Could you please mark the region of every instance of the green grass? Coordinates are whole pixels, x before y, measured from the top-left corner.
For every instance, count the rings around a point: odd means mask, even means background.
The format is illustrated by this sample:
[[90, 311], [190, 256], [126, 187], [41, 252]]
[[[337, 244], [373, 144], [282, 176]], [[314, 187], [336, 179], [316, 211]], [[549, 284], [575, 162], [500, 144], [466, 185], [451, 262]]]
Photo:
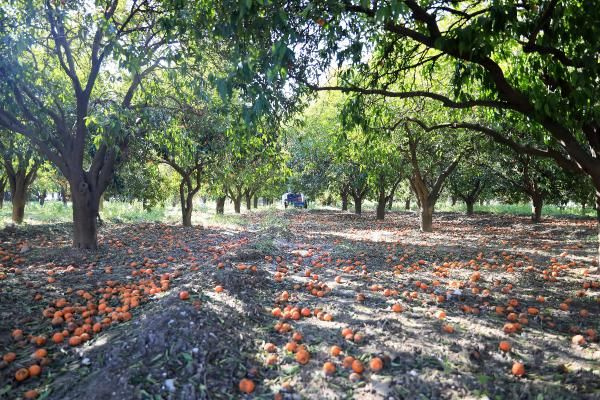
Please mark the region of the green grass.
[[[177, 220], [179, 214], [177, 209], [160, 207], [149, 211], [145, 211], [140, 202], [126, 203], [112, 201], [114, 202], [104, 202], [104, 207], [101, 212], [101, 216], [104, 221], [111, 222], [171, 222]], [[48, 201], [42, 206], [36, 202], [28, 202], [25, 208], [25, 213], [24, 224], [67, 223], [72, 222], [72, 209], [70, 203], [65, 206], [62, 202], [52, 201]], [[4, 205], [0, 212], [0, 223], [2, 227], [12, 223], [11, 215], [12, 211], [10, 202]]]
[[[101, 216], [105, 222], [114, 223], [162, 222], [172, 224], [180, 224], [181, 216], [179, 206], [171, 206], [157, 207], [150, 211], [144, 210], [140, 202], [127, 203], [116, 201], [105, 201]], [[71, 204], [64, 205], [57, 201], [47, 201], [43, 207], [36, 202], [30, 202], [26, 205], [24, 224], [68, 223], [72, 222], [72, 213]], [[220, 226], [247, 227], [252, 221], [245, 217], [246, 210], [242, 210], [242, 214], [234, 214], [231, 204], [226, 204], [225, 215], [216, 215], [214, 211], [214, 202], [203, 204], [197, 202], [194, 209], [193, 224], [198, 225], [207, 223]], [[276, 212], [281, 207], [277, 204], [266, 207], [261, 206], [258, 211], [263, 214], [258, 229], [267, 229], [274, 226], [283, 232], [288, 229], [288, 220]], [[531, 215], [531, 208], [529, 204], [492, 204], [488, 205], [476, 205], [473, 211], [497, 214], [526, 215]], [[544, 205], [542, 216], [583, 216], [593, 218], [596, 214], [595, 210], [587, 208], [583, 214], [579, 207], [568, 207], [561, 209], [554, 205]], [[466, 206], [460, 202], [453, 206], [446, 202], [440, 200], [436, 206], [436, 212], [466, 212]], [[11, 203], [7, 202], [0, 211], [0, 228], [11, 223]], [[367, 201], [363, 205], [363, 211], [374, 211], [376, 206], [375, 202]], [[404, 211], [403, 202], [395, 202], [393, 211]], [[305, 212], [303, 210], [292, 209], [286, 209], [286, 213]], [[309, 209], [317, 209], [321, 206], [311, 203]], [[412, 202], [412, 211], [416, 211], [416, 204]]]

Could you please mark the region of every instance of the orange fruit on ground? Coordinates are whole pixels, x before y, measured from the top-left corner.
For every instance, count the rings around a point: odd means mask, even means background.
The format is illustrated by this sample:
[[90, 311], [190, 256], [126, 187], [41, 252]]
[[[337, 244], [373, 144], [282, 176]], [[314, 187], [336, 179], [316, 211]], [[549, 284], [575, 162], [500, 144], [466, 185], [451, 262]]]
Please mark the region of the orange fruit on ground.
[[576, 335], [572, 337], [572, 343], [578, 345], [584, 345], [586, 342], [585, 338], [581, 335]]
[[402, 312], [403, 310], [403, 306], [397, 303], [392, 306], [392, 311], [398, 313]]
[[15, 379], [19, 382], [23, 381], [29, 377], [29, 370], [24, 368], [20, 368], [22, 369], [17, 370], [15, 374]]
[[58, 332], [54, 334], [53, 333], [52, 339], [55, 344], [59, 344], [60, 343], [64, 340], [64, 336], [62, 333]]
[[12, 335], [13, 339], [17, 340], [21, 340], [23, 337], [23, 331], [20, 329], [16, 329], [12, 331]]
[[513, 365], [511, 370], [513, 375], [518, 376], [523, 376], [525, 373], [525, 366], [521, 363], [515, 362]]
[[364, 367], [361, 361], [355, 359], [352, 363], [351, 367], [354, 372], [360, 374], [364, 371]]
[[40, 375], [41, 371], [41, 367], [39, 365], [35, 364], [33, 365], [32, 365], [28, 368], [29, 374], [31, 377]]
[[290, 352], [294, 352], [296, 351], [298, 347], [297, 343], [292, 341], [293, 342], [289, 342], [285, 345], [285, 349]]
[[507, 341], [501, 341], [499, 344], [499, 349], [502, 351], [506, 352], [510, 351], [511, 347], [511, 344]]
[[539, 313], [539, 309], [535, 307], [529, 307], [528, 309], [528, 313], [531, 315], [538, 315]]
[[37, 359], [41, 359], [47, 356], [47, 354], [48, 354], [46, 349], [37, 349], [33, 354], [33, 358]]
[[331, 375], [335, 373], [336, 369], [335, 365], [331, 362], [325, 362], [323, 365], [323, 373], [326, 375]]
[[344, 328], [341, 333], [343, 337], [345, 337], [350, 334], [353, 334], [352, 330], [349, 328]]
[[25, 399], [34, 399], [38, 397], [39, 395], [39, 394], [36, 390], [33, 389], [26, 391], [24, 394]]
[[303, 335], [299, 332], [297, 331], [293, 333], [292, 338], [295, 341], [301, 341], [303, 339]]
[[270, 352], [268, 353], [273, 353], [277, 351], [277, 348], [275, 344], [271, 343], [266, 343], [263, 347], [265, 351]]
[[343, 360], [342, 364], [344, 368], [351, 368], [352, 364], [354, 361], [355, 360], [354, 357], [350, 356], [346, 356]]
[[81, 338], [78, 336], [74, 336], [70, 337], [68, 342], [70, 346], [77, 346], [81, 344]]
[[7, 363], [9, 363], [13, 362], [16, 358], [16, 354], [14, 352], [10, 352], [3, 355], [3, 361]]
[[450, 325], [446, 324], [442, 326], [442, 330], [447, 333], [453, 333], [454, 331], [454, 327]]
[[330, 354], [333, 356], [339, 356], [339, 355], [342, 351], [342, 350], [339, 346], [335, 345], [330, 348]]
[[307, 350], [301, 349], [296, 354], [295, 358], [297, 362], [303, 365], [307, 363], [309, 363], [308, 362], [310, 358], [310, 355]]
[[182, 300], [188, 300], [190, 296], [188, 291], [181, 291], [179, 294], [179, 298]]
[[369, 366], [371, 370], [376, 372], [381, 370], [382, 368], [383, 370], [383, 362], [380, 357], [375, 357], [370, 360]]
[[278, 362], [278, 358], [276, 354], [272, 354], [267, 357], [266, 362], [267, 365], [272, 365]]
[[240, 380], [239, 385], [239, 390], [243, 393], [244, 393], [248, 394], [253, 392], [255, 388], [255, 385], [253, 381], [249, 379], [245, 378]]
[[219, 285], [215, 287], [215, 292], [219, 293], [223, 292], [224, 289], [223, 288], [221, 285]]
[[353, 339], [355, 343], [361, 343], [364, 339], [364, 335], [361, 333], [355, 333]]

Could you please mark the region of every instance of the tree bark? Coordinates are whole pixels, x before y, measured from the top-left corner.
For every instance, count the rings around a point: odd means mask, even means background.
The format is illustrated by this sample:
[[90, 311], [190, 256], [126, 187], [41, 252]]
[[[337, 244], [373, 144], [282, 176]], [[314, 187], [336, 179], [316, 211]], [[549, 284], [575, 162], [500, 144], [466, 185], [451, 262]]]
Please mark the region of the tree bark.
[[242, 202], [241, 196], [233, 199], [232, 200], [234, 204], [234, 210], [237, 214], [241, 213], [241, 200]]
[[254, 196], [253, 199], [253, 208], [256, 209], [258, 208], [258, 204], [259, 200], [258, 196]]
[[61, 200], [63, 204], [63, 206], [67, 206], [67, 201], [66, 192], [65, 188], [61, 186], [60, 190], [60, 194]]
[[357, 196], [353, 196], [354, 204], [354, 213], [358, 215], [361, 215], [362, 211], [362, 203], [363, 199], [362, 198]]
[[249, 212], [251, 210], [252, 202], [252, 197], [250, 193], [246, 193], [244, 196], [245, 198], [246, 208]]
[[410, 210], [410, 198], [407, 198], [405, 201], [405, 210]]
[[226, 196], [221, 196], [216, 199], [216, 214], [224, 214], [224, 209], [226, 198]]
[[390, 196], [388, 200], [387, 206], [387, 210], [390, 211], [392, 210], [393, 204], [393, 196]]
[[100, 195], [89, 190], [84, 181], [79, 182], [70, 182], [72, 202], [73, 204], [73, 218], [74, 228], [73, 247], [81, 249], [97, 249], [97, 222], [99, 199]]
[[457, 201], [457, 197], [455, 196], [451, 196], [451, 206], [455, 206]]
[[342, 211], [347, 211], [348, 209], [348, 193], [342, 192], [341, 195], [341, 199], [342, 203], [341, 207]]
[[423, 232], [433, 232], [432, 217], [433, 219], [434, 206], [425, 201], [421, 200], [420, 217], [420, 230]]
[[4, 178], [0, 179], [0, 210], [3, 206], [3, 204], [5, 197], [5, 191], [7, 182], [8, 182], [6, 177], [2, 177]]
[[535, 224], [541, 221], [542, 210], [543, 204], [543, 196], [542, 196], [538, 194], [531, 196], [532, 204], [532, 220]]
[[192, 225], [192, 218], [193, 206], [189, 206], [191, 207], [182, 208], [182, 225], [187, 227], [191, 227]]
[[385, 216], [387, 201], [388, 203], [388, 198], [386, 197], [385, 192], [380, 192], [378, 196], [378, 202], [376, 212], [376, 219], [379, 220], [384, 220]]
[[14, 184], [11, 184], [12, 217], [13, 222], [20, 224], [23, 222], [24, 216], [24, 209], [26, 204], [27, 198], [27, 190], [25, 178], [24, 174], [17, 174], [14, 180]]
[[465, 201], [467, 209], [467, 215], [473, 215], [474, 211], [474, 206], [475, 200], [469, 199], [465, 200]]

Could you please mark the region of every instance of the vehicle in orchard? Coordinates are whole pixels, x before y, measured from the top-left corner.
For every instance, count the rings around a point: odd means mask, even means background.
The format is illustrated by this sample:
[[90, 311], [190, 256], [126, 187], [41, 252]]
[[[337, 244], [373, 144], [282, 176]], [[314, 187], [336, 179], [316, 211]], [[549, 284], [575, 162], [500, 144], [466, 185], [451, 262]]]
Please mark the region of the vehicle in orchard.
[[303, 194], [299, 193], [295, 193], [287, 192], [282, 197], [282, 203], [286, 209], [289, 205], [297, 208], [307, 208], [308, 204], [307, 205], [307, 200]]

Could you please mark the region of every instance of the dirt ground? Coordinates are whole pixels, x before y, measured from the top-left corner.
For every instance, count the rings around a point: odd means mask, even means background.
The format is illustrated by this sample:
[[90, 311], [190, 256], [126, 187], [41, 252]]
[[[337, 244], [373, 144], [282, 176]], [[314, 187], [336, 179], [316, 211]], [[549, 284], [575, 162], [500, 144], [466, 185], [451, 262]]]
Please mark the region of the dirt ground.
[[[70, 249], [70, 225], [37, 225], [0, 230], [0, 355], [15, 352], [15, 361], [0, 361], [0, 398], [15, 399], [28, 395], [48, 399], [273, 399], [600, 399], [600, 349], [597, 333], [600, 326], [600, 275], [588, 274], [596, 249], [594, 220], [552, 217], [534, 225], [525, 217], [444, 213], [435, 215], [433, 234], [420, 233], [413, 213], [390, 213], [384, 222], [376, 222], [371, 212], [360, 216], [334, 211], [287, 210], [251, 213], [243, 216], [244, 223], [189, 228], [158, 224], [109, 224], [101, 227], [99, 252], [83, 252]], [[16, 371], [40, 364], [42, 373], [17, 382]], [[240, 392], [239, 381], [248, 377], [256, 386], [251, 395]], [[510, 371], [516, 362], [525, 367], [525, 374], [517, 377]], [[344, 359], [350, 356], [359, 361], [352, 365], [357, 373], [344, 366]], [[332, 362], [335, 371], [327, 376], [323, 371], [324, 362]], [[296, 361], [303, 349], [310, 354], [305, 364]], [[510, 343], [510, 351], [499, 350], [501, 340]], [[339, 355], [330, 354], [334, 344], [342, 349]], [[369, 364], [377, 356], [383, 368]], [[62, 333], [62, 342], [54, 343], [55, 333]], [[181, 291], [187, 291], [190, 299], [180, 299]]]

